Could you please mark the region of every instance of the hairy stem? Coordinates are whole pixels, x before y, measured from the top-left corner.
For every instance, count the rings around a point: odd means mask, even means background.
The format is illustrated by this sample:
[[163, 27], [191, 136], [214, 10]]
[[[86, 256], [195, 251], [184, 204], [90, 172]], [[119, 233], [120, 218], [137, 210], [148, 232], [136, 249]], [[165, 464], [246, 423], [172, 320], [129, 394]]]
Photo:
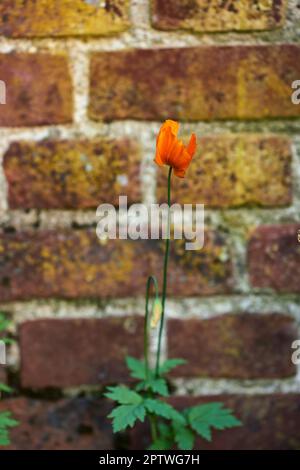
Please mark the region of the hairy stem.
[[[155, 291], [155, 296], [156, 300], [159, 296], [157, 280], [155, 276], [149, 276], [147, 280], [146, 291], [146, 304], [145, 308], [144, 331], [144, 347], [145, 369], [145, 376], [148, 381], [149, 377], [149, 369], [150, 371], [149, 364], [149, 303], [151, 284], [153, 284]], [[151, 432], [152, 442], [156, 441], [158, 433], [157, 432], [157, 424], [156, 417], [152, 415], [149, 415], [150, 426]]]
[[156, 277], [152, 276], [149, 276], [147, 280], [146, 291], [146, 304], [145, 308], [144, 331], [144, 347], [145, 369], [145, 373], [146, 379], [149, 379], [149, 300], [150, 294], [151, 284], [153, 284], [155, 289], [155, 294], [156, 300], [158, 297], [158, 285]]
[[165, 307], [166, 298], [167, 292], [167, 275], [169, 254], [170, 242], [170, 214], [171, 192], [171, 182], [172, 168], [170, 165], [168, 176], [168, 197], [167, 201], [168, 207], [167, 233], [165, 248], [164, 264], [163, 273], [163, 278], [162, 301], [162, 313], [160, 322], [158, 344], [156, 362], [156, 373], [157, 378], [159, 375], [160, 360], [161, 350], [161, 345], [163, 329], [164, 325]]

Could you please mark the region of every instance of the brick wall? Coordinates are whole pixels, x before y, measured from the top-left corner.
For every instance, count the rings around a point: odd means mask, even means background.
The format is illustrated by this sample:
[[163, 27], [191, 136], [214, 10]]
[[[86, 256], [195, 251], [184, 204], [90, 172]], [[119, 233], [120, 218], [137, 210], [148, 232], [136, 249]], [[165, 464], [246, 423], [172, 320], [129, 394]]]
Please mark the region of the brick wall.
[[[291, 104], [291, 83], [300, 78], [300, 3], [296, 0], [245, 0], [221, 2], [216, 0], [122, 0], [102, 1], [72, 0], [33, 1], [2, 0], [0, 7], [0, 79], [7, 83], [7, 105], [0, 105], [0, 307], [12, 320], [11, 334], [18, 340], [9, 352], [9, 366], [0, 372], [15, 389], [14, 396], [0, 401], [0, 409], [11, 409], [22, 424], [12, 432], [12, 448], [25, 449], [107, 449], [122, 445], [123, 440], [113, 439], [110, 424], [105, 417], [111, 405], [98, 396], [104, 385], [128, 380], [123, 360], [126, 354], [141, 355], [143, 302], [146, 275], [161, 272], [161, 243], [120, 241], [99, 244], [95, 232], [95, 209], [102, 201], [117, 204], [117, 195], [127, 193], [130, 203], [163, 201], [166, 173], [158, 173], [152, 162], [156, 137], [161, 121], [168, 117], [180, 120], [184, 135], [193, 131], [200, 137], [198, 151], [186, 181], [174, 180], [174, 201], [205, 203], [207, 236], [203, 251], [186, 253], [177, 264], [181, 246], [173, 245], [164, 355], [185, 357], [189, 364], [171, 377], [176, 405], [209, 401], [220, 396], [244, 422], [244, 428], [221, 433], [208, 448], [229, 449], [258, 448], [299, 449], [300, 370], [291, 363], [291, 343], [300, 336], [300, 245], [296, 239], [300, 223], [300, 105]], [[146, 444], [142, 432], [130, 434], [130, 447], [140, 448]]]

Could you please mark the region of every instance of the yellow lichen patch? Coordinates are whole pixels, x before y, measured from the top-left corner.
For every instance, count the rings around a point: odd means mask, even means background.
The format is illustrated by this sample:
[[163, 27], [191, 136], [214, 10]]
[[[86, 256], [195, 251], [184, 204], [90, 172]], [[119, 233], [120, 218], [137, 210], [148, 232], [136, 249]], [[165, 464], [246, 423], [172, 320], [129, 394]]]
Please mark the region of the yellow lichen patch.
[[[280, 73], [278, 69], [274, 68], [272, 62], [263, 65], [258, 49], [249, 54], [248, 57], [240, 61], [237, 70], [237, 114], [240, 119], [246, 118], [250, 114], [254, 117], [271, 116], [276, 114], [276, 109], [279, 103], [286, 108], [290, 107], [291, 83], [287, 82], [285, 75]], [[274, 61], [277, 60], [274, 53]]]
[[152, 0], [154, 16], [153, 19], [154, 25], [163, 29], [176, 29], [174, 28], [188, 29], [198, 32], [211, 32], [224, 31], [267, 30], [282, 26], [285, 19], [287, 2], [286, 0], [275, 2], [272, 0], [226, 0], [221, 2], [220, 0]]
[[[250, 205], [270, 207], [275, 206], [285, 206], [291, 203], [291, 150], [289, 140], [281, 136], [250, 134], [226, 134], [217, 136], [206, 136], [199, 140], [197, 152], [188, 170], [187, 178], [183, 180], [173, 179], [173, 202], [205, 204], [210, 207], [236, 207]], [[157, 195], [161, 202], [165, 196], [166, 173], [160, 170]]]
[[24, 142], [12, 144], [5, 156], [4, 163], [6, 175], [9, 182], [9, 198], [11, 207], [44, 208], [92, 208], [104, 203], [118, 204], [119, 195], [126, 194], [128, 198], [128, 203], [140, 201], [139, 160], [139, 151], [135, 143], [125, 139], [116, 141], [102, 139], [97, 141], [61, 142], [45, 141], [40, 143]]
[[10, 37], [43, 37], [50, 36], [54, 37], [73, 36], [103, 36], [123, 31], [128, 28], [129, 24], [128, 13], [128, 0], [114, 0], [110, 1], [94, 0], [38, 0], [28, 0], [25, 2], [22, 0], [2, 0], [0, 4], [0, 30], [3, 35]]

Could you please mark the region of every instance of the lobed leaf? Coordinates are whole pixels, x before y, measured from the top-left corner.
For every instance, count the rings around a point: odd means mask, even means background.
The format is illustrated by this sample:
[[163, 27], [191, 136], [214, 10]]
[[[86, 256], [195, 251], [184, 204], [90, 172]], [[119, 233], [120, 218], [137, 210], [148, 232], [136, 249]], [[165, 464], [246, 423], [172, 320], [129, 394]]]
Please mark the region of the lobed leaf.
[[169, 396], [168, 387], [165, 379], [161, 378], [157, 378], [159, 379], [154, 379], [146, 380], [141, 382], [136, 386], [136, 390], [140, 391], [141, 390], [150, 390], [165, 397]]
[[173, 358], [174, 359], [169, 359], [163, 362], [159, 370], [160, 370], [160, 374], [164, 375], [171, 371], [173, 369], [180, 365], [183, 365], [187, 362], [183, 359]]
[[200, 436], [209, 441], [211, 441], [211, 430], [214, 428], [220, 430], [227, 429], [239, 426], [243, 424], [233, 415], [231, 410], [223, 407], [223, 403], [214, 402], [196, 406], [187, 410], [187, 414], [189, 423], [193, 430], [197, 432]]
[[144, 421], [145, 416], [146, 412], [145, 407], [143, 403], [138, 403], [140, 404], [122, 405], [117, 407], [112, 411], [108, 417], [113, 419], [113, 430], [115, 433], [124, 430], [128, 427], [133, 427], [133, 426], [137, 420]]
[[186, 421], [184, 417], [173, 407], [169, 404], [164, 402], [157, 399], [147, 398], [144, 402], [146, 408], [149, 412], [161, 417], [175, 421], [182, 424], [186, 424]]
[[146, 379], [145, 370], [145, 365], [144, 361], [139, 360], [130, 356], [126, 356], [126, 362], [127, 366], [131, 373], [130, 372], [131, 377], [139, 379], [144, 380]]
[[18, 425], [19, 424], [16, 420], [11, 418], [11, 413], [10, 411], [6, 411], [4, 412], [0, 412], [0, 430], [1, 430], [6, 427], [14, 427]]
[[195, 436], [193, 431], [187, 427], [173, 422], [172, 426], [173, 426], [174, 435], [175, 441], [177, 445], [179, 450], [192, 450], [194, 446]]
[[139, 394], [125, 386], [116, 386], [114, 387], [107, 387], [108, 392], [105, 393], [104, 396], [118, 402], [118, 403], [123, 404], [138, 404], [142, 402], [143, 398]]
[[0, 446], [5, 446], [10, 444], [9, 434], [8, 429], [17, 426], [19, 423], [15, 420], [11, 418], [11, 413], [10, 411], [6, 411], [4, 412], [0, 412]]

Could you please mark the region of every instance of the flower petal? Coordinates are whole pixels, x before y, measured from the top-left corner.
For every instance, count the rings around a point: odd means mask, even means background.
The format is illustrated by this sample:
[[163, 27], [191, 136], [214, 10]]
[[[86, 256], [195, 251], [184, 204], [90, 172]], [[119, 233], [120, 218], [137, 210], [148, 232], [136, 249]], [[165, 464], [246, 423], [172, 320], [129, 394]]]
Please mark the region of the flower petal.
[[166, 120], [163, 126], [170, 127], [172, 132], [174, 136], [177, 136], [179, 129], [179, 123], [175, 121], [171, 120]]
[[174, 168], [174, 173], [177, 177], [184, 178], [185, 176], [185, 174], [186, 170], [182, 169], [178, 169]]
[[170, 157], [172, 150], [173, 147], [176, 142], [176, 138], [173, 134], [169, 125], [161, 131], [157, 145], [157, 151], [159, 152], [161, 159], [164, 164], [169, 164]]
[[196, 150], [197, 143], [195, 134], [192, 134], [189, 143], [186, 148], [181, 141], [177, 137], [179, 129], [179, 123], [168, 118], [161, 127], [157, 136], [156, 145], [156, 153], [154, 161], [160, 166], [164, 165], [168, 165], [172, 167], [176, 176], [183, 178], [188, 167]]
[[192, 158], [196, 150], [197, 144], [196, 134], [192, 134], [188, 145], [186, 149]]

